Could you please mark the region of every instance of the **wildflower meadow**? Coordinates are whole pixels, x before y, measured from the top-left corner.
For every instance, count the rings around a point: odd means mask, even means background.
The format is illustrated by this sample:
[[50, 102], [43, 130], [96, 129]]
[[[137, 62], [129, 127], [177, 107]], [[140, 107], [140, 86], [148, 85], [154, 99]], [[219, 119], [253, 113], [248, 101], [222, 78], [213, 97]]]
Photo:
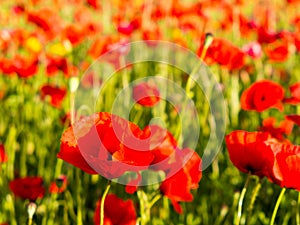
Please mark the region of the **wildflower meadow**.
[[0, 225], [185, 225], [300, 225], [300, 0], [127, 0], [0, 0]]

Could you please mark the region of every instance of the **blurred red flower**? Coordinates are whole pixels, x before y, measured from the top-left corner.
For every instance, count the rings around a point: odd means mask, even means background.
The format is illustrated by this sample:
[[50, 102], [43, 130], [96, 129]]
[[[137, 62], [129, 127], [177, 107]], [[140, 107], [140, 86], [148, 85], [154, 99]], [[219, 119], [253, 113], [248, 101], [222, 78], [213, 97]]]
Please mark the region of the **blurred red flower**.
[[81, 29], [85, 31], [85, 38], [87, 38], [87, 36], [96, 34], [101, 31], [101, 26], [103, 25], [97, 21], [95, 21], [90, 9], [90, 8], [83, 5], [82, 5], [78, 7], [74, 13], [74, 22], [77, 26], [81, 27]]
[[286, 115], [288, 116], [284, 116], [289, 120], [290, 120], [299, 126], [300, 126], [300, 115]]
[[58, 71], [62, 71], [66, 76], [68, 73], [68, 66], [67, 59], [63, 57], [57, 56], [48, 55], [46, 56], [47, 62], [46, 68], [47, 74], [48, 76], [52, 76], [56, 74]]
[[276, 160], [273, 169], [273, 176], [269, 179], [282, 187], [291, 188], [300, 191], [300, 146], [296, 146], [291, 144], [279, 143], [271, 143], [270, 145], [272, 149], [276, 155]]
[[55, 180], [57, 181], [52, 182], [49, 188], [49, 192], [52, 193], [61, 193], [65, 191], [67, 187], [67, 177], [65, 175], [61, 175]]
[[5, 52], [10, 49], [14, 49], [19, 47], [23, 45], [25, 40], [28, 38], [29, 34], [30, 33], [26, 30], [21, 28], [17, 28], [13, 29], [2, 29], [0, 32], [0, 49], [3, 50], [3, 53], [7, 53]]
[[13, 6], [12, 6], [11, 10], [13, 10], [11, 11], [17, 15], [19, 15], [25, 12], [25, 6], [22, 4], [17, 4]]
[[126, 35], [129, 35], [127, 36], [131, 35], [131, 34], [135, 29], [135, 27], [133, 23], [131, 22], [127, 22], [123, 21], [121, 22], [117, 25], [117, 29], [119, 33]]
[[293, 4], [299, 4], [300, 2], [300, 0], [287, 0], [288, 3]]
[[147, 168], [153, 160], [154, 156], [149, 150], [149, 145], [138, 138], [142, 136], [142, 132], [138, 126], [118, 116], [105, 112], [100, 112], [84, 118], [76, 122], [63, 133], [61, 140], [61, 146], [60, 151], [57, 156], [65, 161], [70, 163], [88, 173], [93, 174], [99, 173], [107, 178], [115, 178], [120, 176], [126, 171], [138, 172], [139, 170]]
[[88, 4], [94, 8], [95, 9], [99, 9], [100, 7], [100, 1], [98, 0], [85, 0], [87, 1], [87, 5]]
[[[104, 225], [135, 225], [137, 217], [134, 205], [134, 202], [130, 199], [125, 201], [122, 199], [113, 194], [109, 194], [105, 199], [104, 206]], [[100, 223], [100, 206], [101, 198], [97, 203], [94, 216], [94, 223], [95, 225], [99, 225]]]
[[104, 36], [100, 38], [95, 40], [91, 46], [89, 50], [89, 54], [95, 59], [96, 59], [110, 50], [110, 46], [112, 45], [120, 42], [120, 37], [115, 36], [111, 35], [112, 36]]
[[276, 41], [272, 43], [271, 43], [266, 46], [264, 50], [266, 54], [271, 62], [283, 62], [287, 60], [289, 55], [289, 47], [287, 42], [283, 41]]
[[[218, 63], [219, 64], [230, 70], [241, 69], [244, 65], [244, 59], [245, 55], [243, 51], [228, 41], [224, 39], [218, 38], [214, 38], [212, 43], [208, 49], [204, 61], [208, 64]], [[201, 45], [198, 51], [199, 56], [203, 50], [204, 45]]]
[[19, 77], [23, 78], [27, 78], [31, 77], [37, 73], [38, 69], [38, 59], [34, 57], [30, 58], [27, 59], [18, 55], [14, 58], [13, 62], [14, 72], [16, 72]]
[[295, 31], [294, 36], [295, 40], [294, 41], [296, 42], [294, 43], [297, 51], [298, 53], [300, 50], [300, 27], [299, 25], [298, 31]]
[[262, 55], [262, 50], [261, 45], [257, 42], [251, 42], [247, 44], [242, 47], [243, 52], [253, 58], [256, 59], [256, 58], [260, 58]]
[[[160, 190], [164, 196], [168, 197], [171, 201], [173, 205], [176, 212], [180, 213], [184, 212], [179, 204], [180, 201], [188, 202], [193, 200], [193, 195], [190, 193], [191, 189], [195, 189], [198, 188], [198, 184], [200, 181], [202, 176], [201, 165], [201, 159], [198, 154], [194, 151], [189, 149], [178, 150], [178, 156], [179, 160], [174, 163], [181, 163], [181, 169], [174, 174], [170, 176], [171, 175], [166, 174], [168, 178], [161, 183]], [[171, 168], [170, 172], [174, 172]], [[172, 164], [169, 165], [172, 167]]]
[[291, 93], [291, 97], [287, 98], [284, 98], [283, 101], [285, 103], [292, 104], [297, 105], [295, 104], [300, 104], [300, 82], [298, 82], [289, 87], [290, 93]]
[[[144, 27], [142, 30], [142, 39], [146, 41], [157, 40], [161, 40], [162, 38], [162, 32], [161, 32], [159, 27], [155, 25], [154, 26]], [[151, 45], [155, 45], [157, 43], [153, 42], [146, 42], [147, 44], [151, 46]]]
[[269, 30], [266, 28], [262, 26], [261, 26], [257, 29], [258, 41], [260, 43], [270, 43], [274, 42], [279, 38], [279, 34]]
[[283, 110], [283, 106], [281, 102], [283, 100], [284, 96], [284, 89], [278, 84], [272, 81], [264, 80], [262, 81], [258, 81], [253, 84], [247, 89], [242, 93], [241, 100], [241, 108], [245, 110], [254, 110], [260, 112], [270, 108], [276, 108], [280, 110]]
[[290, 121], [286, 119], [280, 122], [278, 127], [277, 125], [276, 127], [276, 120], [274, 117], [270, 117], [263, 120], [263, 125], [260, 129], [260, 130], [265, 132], [269, 132], [272, 136], [280, 141], [284, 141], [285, 138], [284, 135], [288, 135], [291, 134], [293, 127], [293, 122]]
[[42, 198], [44, 196], [45, 190], [44, 186], [43, 185], [43, 178], [41, 177], [25, 177], [23, 178], [19, 178], [12, 180], [9, 184], [10, 189], [14, 194], [16, 196], [25, 199], [29, 199], [30, 201], [34, 201], [38, 198]]
[[0, 144], [0, 163], [4, 163], [7, 162], [8, 158], [7, 154], [5, 152], [4, 145], [2, 144]]
[[66, 90], [65, 88], [61, 88], [51, 85], [44, 85], [43, 87], [42, 85], [40, 92], [41, 90], [41, 98], [44, 99], [45, 99], [46, 96], [50, 96], [50, 101], [51, 105], [57, 108], [60, 108], [66, 94]]
[[270, 168], [273, 168], [274, 161], [275, 157], [273, 152], [267, 142], [273, 138], [269, 133], [265, 132], [248, 132], [240, 130], [236, 130], [227, 135], [225, 139], [230, 159], [233, 164], [242, 172], [247, 173], [251, 172], [251, 174], [256, 175], [260, 177], [268, 176], [270, 173]]
[[156, 105], [159, 102], [160, 98], [160, 93], [158, 88], [153, 84], [152, 84], [144, 82], [133, 87], [133, 99], [139, 104], [146, 107], [152, 107]]
[[14, 63], [13, 59], [1, 58], [0, 61], [0, 71], [5, 74], [8, 75], [12, 74], [12, 72], [13, 74], [15, 70]]
[[62, 37], [63, 39], [67, 39], [73, 44], [71, 45], [76, 45], [82, 42], [86, 37], [86, 31], [83, 27], [75, 25], [76, 24], [70, 24], [63, 29], [62, 33]]
[[57, 34], [61, 32], [62, 27], [61, 25], [63, 24], [60, 17], [58, 13], [48, 8], [44, 8], [39, 10], [35, 11], [28, 12], [27, 20], [35, 24], [43, 30], [49, 39], [52, 39], [57, 36]]

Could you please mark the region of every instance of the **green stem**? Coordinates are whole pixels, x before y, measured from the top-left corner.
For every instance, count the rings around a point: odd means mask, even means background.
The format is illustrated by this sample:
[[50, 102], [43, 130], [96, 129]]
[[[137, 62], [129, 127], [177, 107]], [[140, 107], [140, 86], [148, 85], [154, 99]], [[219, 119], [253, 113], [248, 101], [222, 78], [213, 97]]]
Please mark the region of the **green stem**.
[[283, 197], [286, 190], [286, 188], [282, 188], [282, 189], [278, 198], [276, 202], [276, 204], [273, 211], [270, 223], [270, 225], [274, 225], [275, 219], [278, 209]]
[[102, 16], [103, 32], [105, 34], [109, 34], [111, 30], [111, 24], [107, 21], [111, 21], [111, 5], [109, 1], [103, 0], [101, 1], [103, 9], [102, 12], [103, 10]]
[[259, 191], [261, 187], [262, 179], [259, 179], [253, 191], [252, 190], [252, 195], [251, 197], [249, 207], [248, 205], [247, 211], [246, 224], [249, 224], [250, 220], [251, 219], [254, 206], [255, 201], [258, 195]]
[[77, 188], [76, 192], [78, 193], [76, 193], [77, 199], [77, 225], [83, 225], [82, 206], [82, 197], [81, 199], [82, 190], [81, 186], [82, 184], [80, 176], [81, 172], [79, 169], [76, 169], [76, 176]]
[[153, 198], [149, 204], [149, 208], [151, 209], [154, 204], [163, 196], [159, 194], [160, 195], [157, 195]]
[[70, 95], [70, 114], [71, 124], [73, 124], [75, 119], [75, 93], [71, 92]]
[[230, 111], [231, 121], [232, 127], [237, 127], [239, 123], [239, 117], [238, 119], [240, 109], [239, 100], [239, 75], [238, 73], [236, 74], [232, 74], [231, 78], [230, 76], [231, 86], [231, 98], [230, 96], [231, 103], [230, 101], [231, 107], [231, 113]]
[[200, 68], [202, 64], [202, 62], [200, 59], [199, 61], [192, 71], [188, 78], [186, 85], [186, 90], [185, 90], [187, 95], [190, 97], [192, 97], [191, 89], [193, 80], [193, 78], [192, 78]]
[[242, 214], [242, 207], [244, 198], [246, 193], [247, 187], [248, 187], [251, 175], [251, 173], [248, 173], [245, 184], [243, 188], [239, 199], [238, 206], [238, 211], [236, 219], [235, 225], [239, 225], [240, 223], [241, 218]]
[[299, 225], [300, 225], [300, 192], [298, 192], [298, 198], [297, 205], [296, 220], [296, 224]]
[[[119, 57], [121, 58], [119, 59], [122, 70], [121, 74], [122, 78], [123, 89], [125, 90], [128, 87], [129, 83], [129, 76], [126, 66], [125, 68], [126, 64], [126, 60], [124, 56], [123, 55]], [[125, 95], [124, 98], [124, 102], [126, 106], [128, 106], [130, 102], [130, 97], [129, 92], [125, 92], [124, 95]]]
[[204, 60], [208, 49], [211, 44], [213, 40], [213, 38], [211, 34], [207, 34], [204, 41], [204, 46], [200, 56], [200, 59], [196, 66], [193, 69], [187, 81], [186, 88], [186, 94], [191, 97], [190, 95], [191, 95], [190, 91], [192, 84], [193, 79], [192, 78], [200, 68], [203, 63]]
[[150, 209], [149, 205], [148, 198], [144, 191], [140, 189], [138, 189], [137, 194], [139, 199], [140, 207], [140, 217], [141, 225], [145, 225], [149, 222], [150, 218]]
[[104, 225], [104, 207], [105, 199], [108, 193], [111, 186], [111, 181], [109, 180], [105, 190], [101, 199], [100, 212], [100, 225]]

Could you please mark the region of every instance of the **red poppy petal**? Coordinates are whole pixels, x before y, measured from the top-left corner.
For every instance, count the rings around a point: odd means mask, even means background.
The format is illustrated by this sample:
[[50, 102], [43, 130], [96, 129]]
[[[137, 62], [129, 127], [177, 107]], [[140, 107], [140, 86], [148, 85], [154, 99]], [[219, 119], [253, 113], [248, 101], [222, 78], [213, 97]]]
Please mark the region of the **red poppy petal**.
[[274, 154], [272, 150], [266, 143], [266, 141], [272, 138], [270, 134], [266, 132], [253, 132], [239, 131], [235, 131], [227, 135], [225, 139], [230, 159], [235, 166], [242, 172], [246, 173], [250, 172], [255, 175], [262, 177], [268, 175], [271, 167], [272, 169], [274, 162]]
[[300, 115], [287, 115], [286, 118], [292, 121], [299, 126], [300, 126]]

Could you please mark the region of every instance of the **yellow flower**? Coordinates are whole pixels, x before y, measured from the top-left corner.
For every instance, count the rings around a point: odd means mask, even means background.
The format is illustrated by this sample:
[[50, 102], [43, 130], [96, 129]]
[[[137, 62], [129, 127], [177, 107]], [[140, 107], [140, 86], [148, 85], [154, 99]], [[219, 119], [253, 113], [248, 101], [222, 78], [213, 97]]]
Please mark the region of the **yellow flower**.
[[25, 42], [25, 47], [29, 50], [35, 53], [39, 53], [42, 49], [42, 47], [41, 43], [38, 38], [37, 38], [33, 36], [29, 37]]
[[48, 49], [48, 53], [55, 55], [62, 56], [64, 56], [72, 51], [72, 43], [71, 45], [70, 41], [66, 40], [65, 41], [56, 43], [50, 45]]

